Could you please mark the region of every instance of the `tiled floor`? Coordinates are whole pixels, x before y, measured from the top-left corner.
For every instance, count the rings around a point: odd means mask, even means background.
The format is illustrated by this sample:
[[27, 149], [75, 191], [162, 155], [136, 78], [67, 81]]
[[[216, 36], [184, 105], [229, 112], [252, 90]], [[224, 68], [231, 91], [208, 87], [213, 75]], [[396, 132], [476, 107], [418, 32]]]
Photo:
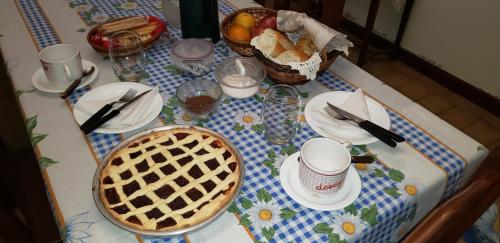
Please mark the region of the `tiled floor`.
[[[500, 117], [496, 116], [443, 86], [412, 68], [398, 61], [392, 59], [387, 56], [381, 55], [371, 58], [363, 67], [364, 69], [382, 81], [423, 106], [446, 121], [467, 134], [492, 151], [496, 149], [500, 149]], [[356, 50], [347, 58], [356, 63], [357, 59], [357, 53]]]

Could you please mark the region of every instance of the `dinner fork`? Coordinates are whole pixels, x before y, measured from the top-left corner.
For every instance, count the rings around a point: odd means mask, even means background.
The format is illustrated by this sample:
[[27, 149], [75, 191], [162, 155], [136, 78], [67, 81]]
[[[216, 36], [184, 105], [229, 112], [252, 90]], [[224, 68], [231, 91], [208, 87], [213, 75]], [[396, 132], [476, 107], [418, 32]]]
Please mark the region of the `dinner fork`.
[[80, 129], [85, 130], [91, 125], [97, 121], [100, 118], [105, 115], [108, 111], [112, 109], [114, 104], [127, 102], [136, 96], [137, 90], [133, 89], [129, 89], [126, 93], [117, 100], [107, 104], [104, 106], [98, 111], [83, 123], [80, 127]]
[[324, 108], [325, 112], [329, 113], [327, 114], [329, 115], [336, 119], [341, 120], [347, 120], [347, 118], [339, 114], [335, 111], [329, 107], [327, 106], [325, 107]]

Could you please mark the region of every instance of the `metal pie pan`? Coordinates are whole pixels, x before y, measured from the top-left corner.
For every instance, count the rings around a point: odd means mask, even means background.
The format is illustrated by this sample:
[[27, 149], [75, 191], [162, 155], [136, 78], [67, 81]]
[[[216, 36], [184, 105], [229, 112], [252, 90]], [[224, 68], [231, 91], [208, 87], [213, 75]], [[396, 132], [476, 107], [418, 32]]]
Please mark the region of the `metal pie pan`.
[[[103, 216], [112, 223], [125, 230], [142, 235], [153, 236], [174, 236], [197, 230], [211, 223], [217, 218], [232, 204], [236, 197], [240, 192], [244, 177], [244, 167], [242, 157], [240, 153], [233, 144], [225, 137], [218, 133], [208, 129], [200, 127], [188, 125], [169, 125], [146, 130], [136, 134], [123, 141], [109, 152], [103, 159], [96, 169], [92, 184], [92, 192], [95, 204]], [[99, 179], [108, 159], [118, 150], [128, 145], [130, 141], [134, 140], [142, 136], [159, 131], [171, 130], [180, 128], [183, 129], [192, 129], [210, 133], [225, 142], [233, 151], [238, 160], [240, 168], [240, 178], [236, 186], [236, 190], [232, 198], [211, 217], [195, 225], [186, 228], [170, 231], [155, 231], [139, 230], [122, 223], [111, 215], [101, 202], [100, 195], [100, 186]]]

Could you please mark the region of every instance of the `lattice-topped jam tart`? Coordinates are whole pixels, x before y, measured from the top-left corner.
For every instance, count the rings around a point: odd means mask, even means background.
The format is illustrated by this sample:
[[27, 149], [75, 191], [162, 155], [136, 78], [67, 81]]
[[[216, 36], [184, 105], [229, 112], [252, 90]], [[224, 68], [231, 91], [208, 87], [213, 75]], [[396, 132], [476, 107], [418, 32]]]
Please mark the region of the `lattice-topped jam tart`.
[[234, 150], [220, 138], [214, 134], [196, 129], [186, 128], [176, 128], [171, 130], [156, 131], [133, 140], [110, 156], [99, 178], [100, 198], [105, 208], [117, 220], [137, 230], [166, 232], [184, 229], [202, 222], [213, 216], [233, 198], [240, 180], [240, 164]]

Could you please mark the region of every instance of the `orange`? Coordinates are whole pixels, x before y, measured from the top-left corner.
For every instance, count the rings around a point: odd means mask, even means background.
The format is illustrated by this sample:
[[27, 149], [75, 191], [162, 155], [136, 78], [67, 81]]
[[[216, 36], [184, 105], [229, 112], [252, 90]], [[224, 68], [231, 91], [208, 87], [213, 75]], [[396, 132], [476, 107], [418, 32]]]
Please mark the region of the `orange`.
[[249, 29], [255, 26], [255, 21], [254, 17], [251, 14], [244, 12], [240, 13], [235, 17], [233, 24], [235, 25], [238, 25], [246, 28]]
[[228, 32], [228, 35], [232, 38], [236, 40], [243, 41], [250, 41], [251, 37], [251, 35], [250, 30], [244, 27], [238, 25], [234, 25], [232, 26], [231, 26]]

